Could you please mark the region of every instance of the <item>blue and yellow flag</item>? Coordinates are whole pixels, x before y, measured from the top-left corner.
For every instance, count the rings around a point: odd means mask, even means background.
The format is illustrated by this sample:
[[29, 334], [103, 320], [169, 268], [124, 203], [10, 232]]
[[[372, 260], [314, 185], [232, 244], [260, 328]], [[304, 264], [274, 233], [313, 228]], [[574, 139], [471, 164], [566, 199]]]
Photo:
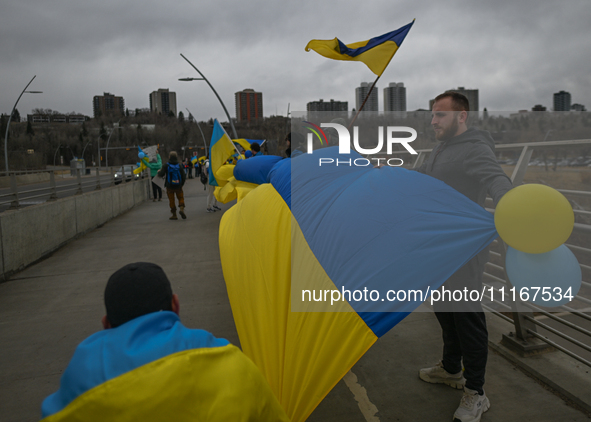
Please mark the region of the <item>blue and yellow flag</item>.
[[399, 48], [414, 22], [414, 21], [396, 30], [371, 39], [346, 45], [337, 38], [330, 40], [312, 40], [306, 45], [305, 51], [313, 50], [325, 57], [336, 60], [355, 61], [359, 61], [365, 63], [375, 75], [381, 76], [392, 58]]
[[133, 170], [133, 174], [135, 175], [139, 174], [149, 167], [145, 164], [149, 161], [148, 160], [147, 158], [140, 147], [138, 145], [138, 155], [140, 154], [144, 154], [144, 156], [141, 157], [140, 162], [137, 168]]
[[234, 144], [217, 119], [215, 119], [209, 152], [210, 163], [209, 170], [209, 184], [215, 186], [223, 186], [218, 182], [218, 178], [217, 174], [220, 169], [232, 155], [238, 152]]
[[188, 329], [182, 325], [177, 315], [167, 310], [138, 317], [118, 327], [95, 333], [80, 344], [61, 378], [59, 390], [45, 399], [42, 405], [43, 422], [99, 421], [112, 420], [127, 422], [139, 421], [152, 422], [172, 420], [181, 422], [208, 421], [214, 422], [243, 421], [288, 422], [287, 417], [263, 377], [252, 362], [236, 347], [204, 330]]
[[[443, 182], [420, 173], [395, 167], [319, 166], [319, 160], [361, 160], [359, 153], [339, 154], [338, 147], [330, 147], [278, 161], [267, 174], [270, 183], [261, 184], [225, 213], [220, 223], [219, 242], [221, 261], [228, 294], [242, 349], [262, 371], [292, 422], [304, 422], [326, 395], [372, 345], [414, 309], [458, 269], [497, 237], [493, 215]], [[425, 294], [392, 301], [384, 300], [390, 292], [411, 291]], [[250, 169], [261, 157], [255, 157], [237, 165], [236, 171], [242, 166], [249, 177], [257, 173]], [[365, 290], [379, 294], [382, 299], [356, 297]]]

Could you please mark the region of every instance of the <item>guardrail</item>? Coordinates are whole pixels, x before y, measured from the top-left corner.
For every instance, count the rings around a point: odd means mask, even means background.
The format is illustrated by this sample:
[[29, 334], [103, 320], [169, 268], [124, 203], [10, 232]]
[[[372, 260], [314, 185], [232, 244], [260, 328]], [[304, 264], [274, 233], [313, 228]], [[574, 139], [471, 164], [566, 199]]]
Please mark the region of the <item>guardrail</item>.
[[[5, 207], [14, 203], [14, 208], [0, 212], [0, 282], [8, 280], [12, 275], [52, 253], [65, 244], [148, 200], [150, 193], [150, 179], [146, 178], [130, 183], [123, 183], [112, 186], [112, 174], [82, 177], [79, 172], [73, 177], [69, 177], [61, 183], [55, 183], [55, 176], [52, 172], [44, 174], [37, 173], [36, 180], [43, 176], [48, 180], [40, 183], [42, 187], [36, 188], [31, 185], [15, 187], [16, 178], [12, 179], [13, 187], [8, 195], [9, 200], [4, 202]], [[31, 198], [38, 200], [33, 205]], [[28, 202], [23, 200], [23, 196], [28, 198]]]
[[63, 171], [45, 170], [29, 172], [9, 172], [9, 188], [0, 189], [0, 212], [10, 209], [16, 209], [55, 200], [72, 195], [78, 195], [87, 192], [113, 186], [125, 180], [127, 182], [150, 176], [148, 170], [144, 170], [136, 179], [132, 173], [125, 174], [125, 166], [121, 175], [117, 174], [112, 166], [105, 171], [95, 167], [93, 176], [83, 176], [80, 169], [76, 169], [76, 176], [69, 176], [61, 179], [61, 183], [56, 183], [56, 174]]
[[[494, 291], [493, 297], [485, 295], [489, 302], [482, 305], [484, 309], [514, 325], [514, 332], [504, 334], [501, 342], [524, 357], [555, 349], [560, 351], [591, 368], [591, 284], [588, 280], [591, 275], [591, 224], [575, 223], [573, 233], [567, 245], [579, 260], [583, 275], [582, 288], [569, 305], [560, 306], [549, 311], [527, 302], [491, 299], [502, 296], [508, 297], [509, 290], [512, 286], [506, 274], [504, 265], [506, 246], [500, 239], [494, 241], [491, 248], [491, 261], [486, 264], [483, 284]], [[534, 149], [553, 147], [568, 147], [591, 144], [591, 139], [507, 144], [496, 145], [496, 151], [522, 149], [511, 177], [514, 186], [522, 185]], [[568, 198], [571, 204], [576, 203], [572, 198], [583, 198], [591, 200], [591, 191], [581, 190], [556, 189]], [[412, 168], [419, 167], [432, 149], [417, 150], [418, 154]], [[591, 209], [574, 209], [576, 217], [591, 217]], [[400, 155], [408, 156], [407, 151], [399, 151]], [[486, 208], [493, 213], [494, 209]]]

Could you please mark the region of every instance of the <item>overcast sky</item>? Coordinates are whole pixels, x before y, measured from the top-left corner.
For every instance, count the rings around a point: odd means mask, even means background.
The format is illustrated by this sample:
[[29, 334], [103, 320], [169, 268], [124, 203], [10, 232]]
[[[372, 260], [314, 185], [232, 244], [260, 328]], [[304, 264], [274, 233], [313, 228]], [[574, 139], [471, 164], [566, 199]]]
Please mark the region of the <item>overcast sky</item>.
[[179, 78], [200, 76], [179, 54], [184, 54], [209, 80], [221, 96], [231, 116], [235, 117], [234, 93], [249, 87], [263, 93], [264, 115], [286, 115], [289, 103], [292, 111], [305, 111], [306, 103], [317, 99], [348, 101], [350, 111], [354, 106], [354, 89], [362, 82], [375, 80], [375, 75], [362, 63], [331, 60], [303, 49], [311, 39], [330, 39], [337, 37], [346, 44], [369, 39], [401, 27], [416, 18], [416, 22], [378, 83], [380, 108], [383, 109], [383, 88], [391, 82], [403, 82], [407, 88], [407, 109], [428, 108], [428, 101], [442, 91], [460, 86], [479, 89], [481, 111], [485, 106], [490, 111], [529, 109], [537, 103], [552, 109], [552, 94], [561, 90], [571, 92], [573, 102], [591, 108], [591, 3], [587, 0], [511, 0], [479, 1], [457, 0], [399, 0], [333, 1], [227, 0], [207, 1], [103, 0], [90, 3], [72, 0], [0, 0], [0, 112], [8, 114], [22, 90], [33, 76], [38, 75], [29, 88], [44, 94], [24, 94], [17, 107], [23, 117], [34, 108], [48, 108], [62, 112], [74, 111], [92, 116], [92, 97], [107, 92], [124, 97], [126, 108], [149, 108], [149, 93], [162, 87], [177, 93], [177, 109], [186, 113], [186, 107], [201, 121], [212, 117], [227, 120], [214, 94], [204, 81], [180, 82]]

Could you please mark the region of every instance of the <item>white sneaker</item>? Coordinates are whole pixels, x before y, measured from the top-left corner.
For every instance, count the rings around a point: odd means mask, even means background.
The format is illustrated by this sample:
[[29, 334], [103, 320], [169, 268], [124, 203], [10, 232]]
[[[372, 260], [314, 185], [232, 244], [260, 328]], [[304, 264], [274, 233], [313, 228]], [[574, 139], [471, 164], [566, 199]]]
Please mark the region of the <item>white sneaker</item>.
[[443, 366], [443, 362], [439, 362], [436, 366], [433, 367], [420, 369], [419, 374], [420, 379], [427, 382], [432, 383], [442, 383], [450, 386], [457, 389], [463, 389], [466, 381], [461, 371], [455, 374], [451, 374], [446, 371]]
[[459, 406], [455, 412], [453, 422], [479, 422], [483, 413], [490, 409], [490, 402], [486, 395], [487, 394], [479, 395], [477, 391], [468, 388], [464, 388], [464, 393]]

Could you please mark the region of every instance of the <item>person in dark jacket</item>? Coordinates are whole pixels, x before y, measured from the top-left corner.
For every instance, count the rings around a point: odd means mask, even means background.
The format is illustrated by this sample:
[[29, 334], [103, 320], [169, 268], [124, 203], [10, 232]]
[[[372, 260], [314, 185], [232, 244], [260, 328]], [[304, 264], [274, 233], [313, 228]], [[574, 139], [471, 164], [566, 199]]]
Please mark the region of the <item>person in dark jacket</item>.
[[[469, 104], [466, 97], [458, 93], [447, 92], [436, 97], [432, 110], [431, 124], [440, 143], [433, 150], [427, 160], [417, 171], [441, 180], [483, 207], [487, 193], [492, 197], [495, 206], [504, 194], [512, 188], [511, 181], [496, 161], [494, 141], [488, 132], [467, 126]], [[422, 380], [433, 383], [443, 383], [459, 389], [464, 388], [464, 394], [453, 420], [466, 421], [480, 421], [482, 413], [488, 410], [490, 403], [483, 390], [488, 350], [488, 335], [485, 317], [480, 302], [439, 302], [433, 308], [442, 330], [444, 347], [442, 361], [434, 367], [421, 369], [418, 374]], [[485, 249], [451, 276], [443, 286], [448, 290], [481, 290], [484, 266], [488, 259], [488, 249]], [[465, 369], [462, 374], [462, 362]]]
[[[172, 214], [170, 218], [172, 220], [178, 220], [176, 211], [175, 194], [178, 201], [179, 209], [179, 213], [183, 219], [186, 219], [186, 215], [184, 211], [185, 207], [183, 189], [182, 189], [186, 179], [185, 172], [182, 164], [178, 160], [178, 156], [175, 151], [171, 151], [169, 155], [169, 160], [158, 172], [158, 176], [165, 178], [165, 182], [166, 192], [169, 199], [169, 203]], [[169, 181], [169, 173], [172, 173], [178, 169], [180, 176], [180, 180], [177, 185], [173, 180]]]
[[162, 160], [160, 155], [157, 150], [157, 162], [155, 163], [147, 162], [146, 165], [150, 170], [151, 179], [152, 181], [153, 197], [154, 202], [162, 200], [162, 189], [155, 183], [153, 181], [154, 178], [162, 167]]

